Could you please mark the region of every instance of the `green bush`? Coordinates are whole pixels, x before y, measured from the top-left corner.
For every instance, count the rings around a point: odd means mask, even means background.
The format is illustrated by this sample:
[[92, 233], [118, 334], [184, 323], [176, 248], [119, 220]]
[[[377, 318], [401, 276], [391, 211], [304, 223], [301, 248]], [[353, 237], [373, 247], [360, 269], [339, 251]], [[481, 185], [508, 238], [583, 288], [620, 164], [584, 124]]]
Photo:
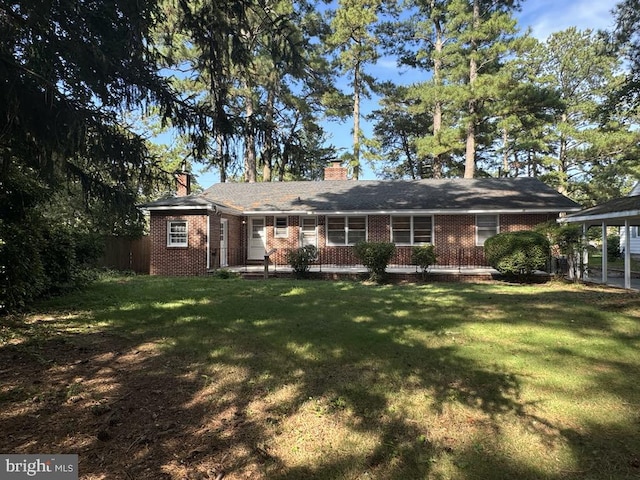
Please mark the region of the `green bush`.
[[43, 248], [43, 241], [41, 224], [35, 219], [28, 217], [21, 223], [0, 223], [0, 312], [17, 310], [27, 305], [47, 291], [49, 283], [42, 260]]
[[238, 278], [239, 274], [230, 270], [223, 268], [221, 268], [215, 272], [215, 277], [221, 279], [227, 279]]
[[297, 276], [303, 276], [307, 274], [312, 263], [316, 260], [318, 252], [316, 247], [312, 245], [306, 245], [306, 246], [287, 252], [286, 257], [287, 262], [288, 262]]
[[550, 245], [546, 237], [538, 232], [528, 231], [519, 231], [499, 234], [486, 240], [484, 246], [485, 258], [490, 265], [501, 273], [516, 276], [529, 276], [536, 270], [540, 270], [545, 268], [549, 259]]
[[354, 247], [354, 252], [356, 256], [363, 264], [367, 269], [370, 275], [370, 279], [374, 281], [379, 282], [383, 280], [385, 276], [388, 264], [395, 251], [395, 244], [386, 242], [359, 242]]
[[48, 287], [49, 293], [60, 293], [72, 289], [74, 285], [74, 275], [77, 269], [76, 252], [76, 245], [74, 237], [72, 233], [68, 228], [60, 227], [50, 227], [45, 230], [44, 237], [43, 250], [47, 254], [42, 256], [42, 260], [49, 283]]
[[96, 235], [83, 233], [63, 225], [49, 224], [42, 218], [36, 215], [23, 218], [20, 223], [10, 223], [0, 222], [0, 311], [12, 311], [20, 309], [39, 298], [53, 294], [58, 294], [87, 285], [97, 278], [94, 262], [102, 250], [100, 241]]
[[607, 259], [610, 261], [614, 261], [619, 258], [621, 253], [620, 248], [620, 237], [611, 235], [607, 239]]
[[423, 275], [424, 275], [428, 267], [436, 263], [436, 256], [433, 245], [421, 245], [419, 246], [414, 246], [412, 249], [412, 253], [411, 260], [412, 264], [417, 265], [421, 270]]

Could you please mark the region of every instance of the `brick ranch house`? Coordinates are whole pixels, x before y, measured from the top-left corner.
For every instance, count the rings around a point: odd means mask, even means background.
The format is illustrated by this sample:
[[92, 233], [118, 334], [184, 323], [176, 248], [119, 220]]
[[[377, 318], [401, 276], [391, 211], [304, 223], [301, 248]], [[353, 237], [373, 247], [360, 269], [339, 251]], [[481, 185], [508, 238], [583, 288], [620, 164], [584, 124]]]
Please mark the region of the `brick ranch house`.
[[178, 196], [141, 205], [150, 215], [151, 254], [150, 274], [167, 276], [202, 275], [216, 268], [262, 263], [267, 253], [271, 263], [286, 265], [286, 252], [311, 243], [319, 249], [319, 263], [346, 266], [359, 264], [351, 247], [360, 240], [394, 242], [397, 248], [391, 264], [409, 265], [412, 245], [433, 244], [437, 255], [437, 266], [484, 266], [483, 242], [495, 233], [530, 229], [543, 222], [556, 219], [562, 214], [580, 210], [579, 205], [534, 178], [447, 179], [404, 181], [356, 181], [346, 179], [346, 168], [334, 165], [325, 170], [325, 181], [270, 182], [266, 183], [219, 183], [196, 195], [188, 195], [186, 176], [179, 176]]

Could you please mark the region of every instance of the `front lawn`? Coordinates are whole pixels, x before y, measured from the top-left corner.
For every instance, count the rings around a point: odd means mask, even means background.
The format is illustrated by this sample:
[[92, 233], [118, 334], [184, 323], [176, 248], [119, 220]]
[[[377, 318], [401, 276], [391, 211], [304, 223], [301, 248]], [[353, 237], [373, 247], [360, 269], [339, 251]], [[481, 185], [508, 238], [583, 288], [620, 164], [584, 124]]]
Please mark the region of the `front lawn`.
[[82, 292], [42, 303], [27, 317], [0, 320], [0, 453], [79, 453], [81, 479], [631, 479], [640, 477], [640, 295], [619, 290], [554, 283], [531, 286], [499, 284], [449, 284], [378, 286], [357, 283], [283, 280], [245, 281], [236, 279], [126, 277], [103, 280]]

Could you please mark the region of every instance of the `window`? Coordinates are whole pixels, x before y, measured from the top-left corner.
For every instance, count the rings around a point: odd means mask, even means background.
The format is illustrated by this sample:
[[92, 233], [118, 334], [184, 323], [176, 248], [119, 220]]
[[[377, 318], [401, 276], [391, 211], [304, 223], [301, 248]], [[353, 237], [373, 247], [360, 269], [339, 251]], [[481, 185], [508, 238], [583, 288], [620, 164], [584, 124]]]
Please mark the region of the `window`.
[[499, 229], [498, 220], [498, 215], [476, 215], [476, 246], [483, 246], [486, 239], [487, 239], [497, 234]]
[[316, 217], [311, 217], [305, 216], [300, 219], [301, 242], [301, 246], [312, 245], [317, 247], [316, 222]]
[[188, 246], [188, 225], [186, 221], [169, 221], [167, 227], [167, 247], [184, 247]]
[[394, 216], [392, 219], [392, 232], [391, 237], [393, 243], [410, 245], [417, 244], [428, 244], [432, 243], [432, 217], [428, 216]]
[[351, 245], [366, 240], [366, 217], [357, 217], [328, 217], [327, 226], [327, 243], [330, 245]]
[[275, 217], [274, 224], [274, 238], [288, 238], [288, 217]]

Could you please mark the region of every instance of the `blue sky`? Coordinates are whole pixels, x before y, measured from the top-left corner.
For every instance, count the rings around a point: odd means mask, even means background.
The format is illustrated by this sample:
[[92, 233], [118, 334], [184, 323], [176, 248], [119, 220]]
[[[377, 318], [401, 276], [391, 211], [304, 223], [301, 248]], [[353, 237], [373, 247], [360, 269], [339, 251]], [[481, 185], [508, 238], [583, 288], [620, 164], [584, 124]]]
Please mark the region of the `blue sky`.
[[[587, 29], [611, 29], [614, 25], [613, 17], [611, 12], [618, 2], [613, 0], [524, 0], [522, 6], [521, 11], [516, 14], [521, 32], [531, 28], [531, 34], [539, 40], [545, 40], [551, 33], [567, 29], [572, 26], [582, 30]], [[329, 136], [329, 142], [342, 151], [350, 151], [352, 139], [351, 134], [351, 120], [342, 123], [334, 122], [324, 124]], [[394, 62], [389, 59], [382, 59], [377, 65], [369, 67], [369, 71], [374, 77], [406, 84], [412, 81], [408, 75], [399, 71]], [[196, 169], [199, 184], [205, 188], [218, 181], [218, 172], [200, 172]], [[375, 100], [363, 102], [362, 109], [363, 116], [375, 109], [377, 105]], [[366, 164], [361, 179], [374, 179], [375, 175]], [[362, 126], [365, 136], [370, 135], [370, 127], [364, 120]]]

